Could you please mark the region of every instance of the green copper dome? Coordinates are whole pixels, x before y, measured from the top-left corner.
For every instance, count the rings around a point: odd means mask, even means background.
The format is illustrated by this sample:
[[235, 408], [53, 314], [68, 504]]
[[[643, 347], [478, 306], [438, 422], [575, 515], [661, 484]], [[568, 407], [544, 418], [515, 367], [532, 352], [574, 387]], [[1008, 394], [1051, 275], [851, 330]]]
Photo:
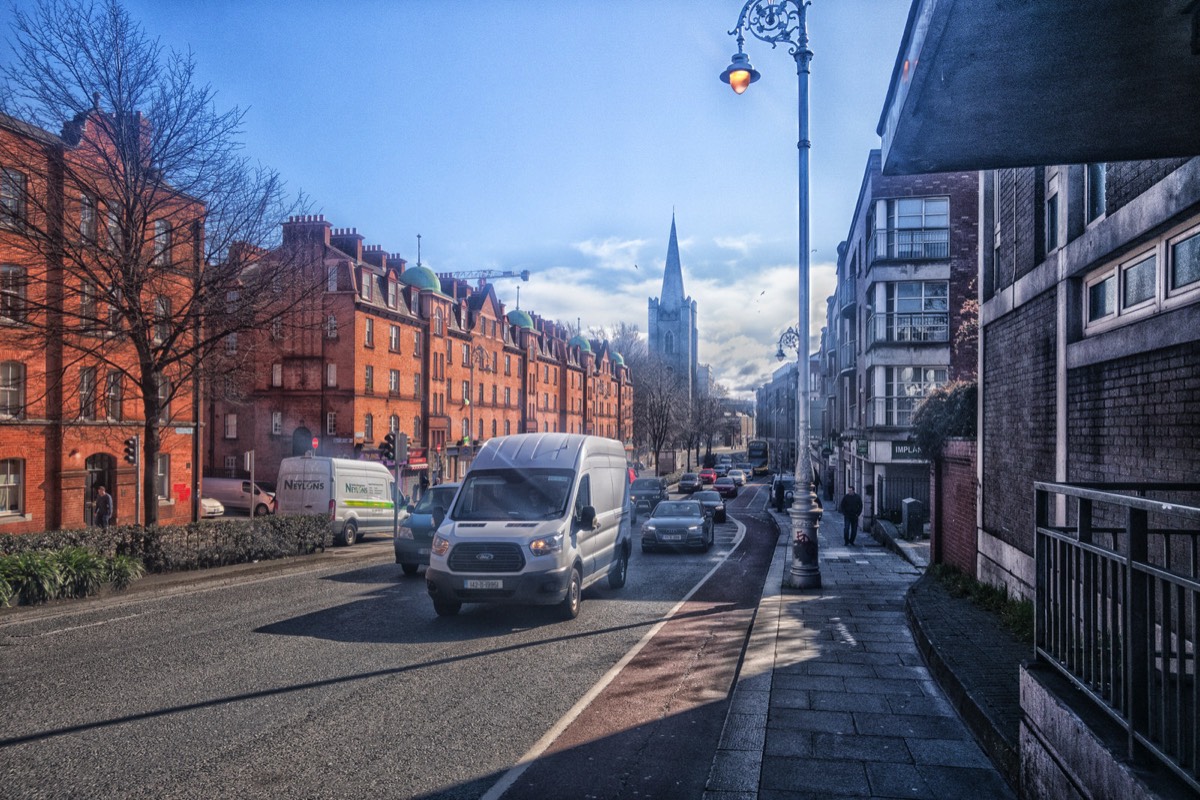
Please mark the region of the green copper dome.
[[592, 352], [590, 344], [586, 338], [580, 334], [578, 334], [569, 340], [568, 345], [572, 347], [578, 347], [583, 352], [591, 353]]
[[399, 280], [406, 285], [415, 287], [422, 290], [429, 290], [441, 293], [441, 285], [440, 280], [434, 272], [425, 266], [408, 267], [399, 277]]
[[534, 330], [534, 324], [530, 315], [526, 312], [520, 309], [515, 309], [507, 313], [506, 318], [509, 324], [530, 330]]
[[622, 355], [619, 353], [614, 351], [612, 357], [614, 363], [619, 366], [624, 366], [625, 362]]

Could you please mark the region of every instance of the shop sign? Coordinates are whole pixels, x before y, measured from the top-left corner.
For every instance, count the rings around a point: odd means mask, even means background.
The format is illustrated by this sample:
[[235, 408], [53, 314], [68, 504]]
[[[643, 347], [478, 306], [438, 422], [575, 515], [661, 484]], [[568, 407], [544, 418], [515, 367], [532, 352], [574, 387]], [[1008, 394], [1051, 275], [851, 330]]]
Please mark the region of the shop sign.
[[923, 458], [916, 442], [912, 441], [892, 441], [892, 460], [920, 460]]
[[869, 450], [869, 442], [866, 440], [856, 440], [856, 452], [859, 457], [867, 457]]

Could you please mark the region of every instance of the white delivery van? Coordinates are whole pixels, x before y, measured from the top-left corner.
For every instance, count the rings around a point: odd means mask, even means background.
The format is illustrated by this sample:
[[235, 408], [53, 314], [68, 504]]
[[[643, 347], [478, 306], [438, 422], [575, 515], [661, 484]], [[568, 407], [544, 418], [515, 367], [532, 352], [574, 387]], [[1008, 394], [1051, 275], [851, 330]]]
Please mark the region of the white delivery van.
[[275, 512], [274, 493], [256, 483], [252, 485], [249, 479], [211, 477], [205, 476], [202, 480], [201, 496], [212, 498], [218, 501], [227, 509], [236, 509], [258, 517]]
[[392, 474], [382, 463], [307, 455], [282, 459], [276, 485], [276, 506], [278, 514], [328, 513], [333, 537], [340, 543], [351, 546], [359, 537], [372, 532], [393, 533], [395, 498], [395, 482]]
[[620, 442], [600, 437], [559, 433], [536, 433], [501, 437], [487, 441], [473, 462], [433, 540], [425, 583], [438, 615], [456, 615], [464, 602], [558, 604], [565, 618], [577, 617], [583, 589], [606, 576], [611, 589], [624, 586], [632, 544], [630, 498], [624, 447]]

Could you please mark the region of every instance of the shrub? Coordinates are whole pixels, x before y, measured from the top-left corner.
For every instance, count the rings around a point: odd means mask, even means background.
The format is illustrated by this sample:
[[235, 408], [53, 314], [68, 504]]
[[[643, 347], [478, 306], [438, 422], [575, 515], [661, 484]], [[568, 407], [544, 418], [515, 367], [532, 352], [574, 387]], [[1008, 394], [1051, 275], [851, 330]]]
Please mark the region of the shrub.
[[145, 567], [141, 560], [127, 555], [115, 555], [105, 561], [105, 580], [116, 590], [124, 590], [136, 580], [144, 575]]
[[10, 605], [15, 595], [14, 589], [9, 582], [5, 566], [10, 557], [6, 556], [0, 555], [0, 607], [6, 607]]
[[977, 383], [973, 382], [954, 382], [943, 385], [931, 391], [915, 409], [912, 419], [912, 435], [924, 458], [933, 462], [941, 458], [946, 439], [953, 437], [976, 437]]
[[107, 568], [106, 559], [83, 547], [71, 547], [51, 553], [50, 558], [54, 561], [60, 576], [60, 595], [64, 597], [85, 597], [96, 593], [107, 580]]
[[7, 578], [13, 590], [22, 603], [29, 604], [43, 603], [58, 596], [61, 584], [61, 578], [56, 562], [49, 553], [36, 551], [27, 551], [13, 556], [11, 562], [6, 565]]

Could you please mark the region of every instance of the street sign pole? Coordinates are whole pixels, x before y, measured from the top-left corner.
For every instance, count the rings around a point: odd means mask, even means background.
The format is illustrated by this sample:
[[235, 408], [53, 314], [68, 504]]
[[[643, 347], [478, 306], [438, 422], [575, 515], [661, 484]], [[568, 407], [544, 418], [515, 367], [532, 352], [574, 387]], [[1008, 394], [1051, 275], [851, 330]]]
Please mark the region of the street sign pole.
[[402, 466], [408, 462], [408, 441], [407, 434], [402, 432], [397, 435], [395, 443], [394, 462], [396, 494], [394, 505], [393, 535], [398, 535], [399, 519], [399, 498], [403, 496], [401, 480]]

